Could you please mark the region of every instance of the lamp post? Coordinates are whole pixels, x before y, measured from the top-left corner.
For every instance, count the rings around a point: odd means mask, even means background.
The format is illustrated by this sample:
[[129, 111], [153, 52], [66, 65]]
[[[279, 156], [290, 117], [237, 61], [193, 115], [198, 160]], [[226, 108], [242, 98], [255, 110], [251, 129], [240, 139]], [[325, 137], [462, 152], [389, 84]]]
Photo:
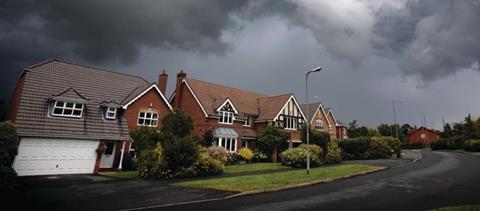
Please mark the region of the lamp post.
[[[402, 99], [398, 100], [392, 100], [392, 105], [394, 117], [394, 121], [395, 133], [396, 137], [399, 138], [399, 135], [397, 125], [398, 127], [397, 122], [397, 118], [395, 106], [395, 103], [401, 103], [406, 101], [405, 99]], [[393, 137], [393, 134], [392, 135]]]
[[309, 115], [309, 111], [308, 92], [308, 77], [310, 73], [316, 72], [320, 72], [322, 69], [321, 67], [317, 67], [312, 70], [308, 71], [306, 74], [306, 112], [307, 114], [306, 119], [307, 117], [306, 124], [306, 131], [307, 149], [307, 174], [309, 174], [310, 170], [310, 155], [309, 136], [309, 123], [310, 119]]

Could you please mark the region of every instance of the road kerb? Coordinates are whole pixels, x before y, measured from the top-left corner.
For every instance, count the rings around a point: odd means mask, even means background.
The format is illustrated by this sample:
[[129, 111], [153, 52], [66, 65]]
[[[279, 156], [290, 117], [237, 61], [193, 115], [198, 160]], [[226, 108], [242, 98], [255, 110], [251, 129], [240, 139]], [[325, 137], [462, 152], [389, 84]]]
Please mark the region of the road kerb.
[[287, 186], [279, 188], [267, 189], [251, 191], [248, 191], [239, 193], [224, 197], [226, 199], [238, 197], [263, 193], [274, 192], [290, 189], [298, 188], [308, 186], [319, 184], [332, 182], [334, 181], [341, 180], [367, 174], [385, 170], [389, 168], [385, 167], [376, 167], [378, 168], [374, 169], [357, 173], [347, 175], [335, 178], [329, 179], [319, 180], [311, 182], [304, 183]]

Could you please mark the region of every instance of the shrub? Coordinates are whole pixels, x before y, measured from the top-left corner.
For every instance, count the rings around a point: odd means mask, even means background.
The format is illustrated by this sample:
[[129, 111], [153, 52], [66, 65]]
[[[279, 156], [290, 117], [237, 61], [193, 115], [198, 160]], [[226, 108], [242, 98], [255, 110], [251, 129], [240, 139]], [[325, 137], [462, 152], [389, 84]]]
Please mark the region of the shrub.
[[338, 147], [338, 142], [335, 140], [331, 140], [327, 148], [328, 150], [326, 156], [326, 163], [331, 164], [340, 163], [342, 160], [342, 152], [339, 146]]
[[248, 163], [251, 162], [251, 161], [253, 157], [253, 152], [248, 148], [241, 148], [238, 153], [241, 158]]
[[3, 194], [6, 194], [14, 192], [18, 186], [16, 178], [17, 178], [17, 175], [14, 169], [8, 166], [0, 166], [0, 195], [3, 196]]
[[[295, 148], [289, 149], [283, 152], [282, 152], [280, 156], [282, 161], [282, 165], [290, 166], [296, 168], [301, 168], [306, 167], [307, 161], [307, 153], [308, 151], [305, 144], [300, 146]], [[319, 157], [319, 154], [322, 154], [321, 148], [315, 145], [311, 145], [310, 156], [310, 164], [313, 168], [313, 166], [318, 166], [323, 164]]]
[[398, 158], [402, 157], [401, 156], [401, 142], [399, 139], [387, 136], [384, 136], [380, 137], [374, 137], [371, 139], [378, 140], [385, 143], [393, 150], [393, 154], [390, 156], [395, 156]]
[[364, 155], [367, 151], [369, 147], [369, 144], [371, 139], [368, 137], [357, 137], [359, 138], [346, 139], [339, 142], [339, 147], [341, 148], [342, 152], [342, 160], [353, 160], [364, 159]]
[[264, 153], [260, 151], [254, 151], [252, 159], [253, 162], [266, 162], [268, 160], [268, 156]]
[[224, 147], [217, 146], [214, 146], [207, 148], [207, 153], [213, 158], [217, 160], [218, 160], [224, 164], [226, 164], [228, 161], [228, 154]]
[[14, 159], [17, 154], [18, 150], [19, 139], [17, 134], [16, 129], [14, 124], [10, 122], [0, 122], [0, 165], [7, 166], [12, 166]]
[[393, 151], [386, 142], [379, 139], [372, 139], [369, 144], [369, 147], [364, 156], [365, 159], [384, 159], [391, 158], [392, 154], [394, 154]]
[[160, 144], [158, 143], [157, 143], [154, 149], [145, 150], [139, 155], [138, 160], [138, 166], [139, 176], [145, 178], [159, 178], [164, 177], [167, 172], [166, 169], [167, 166], [163, 158], [163, 150]]
[[[331, 138], [329, 133], [327, 132], [318, 131], [310, 127], [309, 132], [309, 144], [314, 144], [319, 146], [325, 151], [327, 150], [327, 146], [330, 141]], [[303, 127], [302, 130], [301, 137], [302, 143], [306, 144], [306, 127]]]
[[161, 120], [162, 122], [162, 131], [168, 132], [180, 138], [186, 137], [186, 136], [190, 135], [192, 130], [193, 130], [193, 122], [192, 118], [187, 115], [184, 111], [177, 108], [176, 108], [171, 112], [170, 112]]
[[240, 155], [234, 152], [230, 152], [232, 153], [227, 153], [227, 165], [232, 165], [239, 164], [239, 162], [241, 159]]
[[163, 153], [164, 159], [168, 167], [170, 176], [174, 175], [182, 170], [182, 169], [190, 167], [198, 158], [199, 154], [199, 147], [196, 142], [192, 138], [188, 136], [181, 138], [175, 136], [168, 132], [162, 132], [161, 137], [163, 149]]
[[179, 172], [177, 177], [181, 178], [196, 177], [209, 176], [222, 174], [224, 169], [224, 166], [222, 162], [210, 156], [210, 155], [206, 150], [202, 150], [202, 152], [200, 152], [199, 157], [190, 167], [186, 168]]
[[131, 153], [125, 152], [123, 156], [122, 165], [122, 170], [125, 171], [130, 171], [137, 170], [137, 166], [136, 159], [134, 160], [130, 154]]
[[480, 140], [469, 140], [464, 143], [464, 150], [469, 151], [476, 152], [480, 152]]
[[431, 149], [434, 150], [442, 150], [447, 149], [447, 143], [448, 139], [440, 138], [442, 139], [440, 139], [436, 141], [431, 143]]
[[149, 150], [154, 148], [156, 144], [160, 139], [160, 135], [156, 129], [151, 127], [147, 127], [141, 126], [133, 130], [129, 133], [131, 138], [132, 138], [135, 143], [135, 150], [137, 154], [140, 154], [142, 150]]

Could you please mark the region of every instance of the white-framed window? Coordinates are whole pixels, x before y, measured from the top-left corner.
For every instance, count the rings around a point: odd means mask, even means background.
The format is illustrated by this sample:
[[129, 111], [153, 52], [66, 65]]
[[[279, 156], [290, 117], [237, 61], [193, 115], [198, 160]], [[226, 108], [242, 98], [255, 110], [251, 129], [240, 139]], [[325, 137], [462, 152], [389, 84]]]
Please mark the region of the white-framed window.
[[220, 111], [219, 114], [220, 115], [219, 118], [219, 123], [226, 124], [233, 124], [234, 116], [233, 117], [234, 113], [232, 112], [224, 111]]
[[52, 116], [72, 117], [77, 118], [81, 118], [83, 113], [84, 104], [78, 103], [67, 102], [59, 101], [55, 101], [54, 104], [52, 112]]
[[220, 146], [226, 149], [227, 152], [236, 152], [237, 148], [237, 139], [235, 138], [217, 138], [217, 146]]
[[140, 112], [139, 113], [138, 122], [137, 124], [141, 126], [156, 127], [158, 122], [158, 113], [149, 111], [142, 111]]
[[296, 118], [292, 117], [285, 117], [284, 120], [285, 118], [285, 123], [284, 128], [287, 129], [296, 130], [297, 128], [297, 123], [298, 123]]
[[318, 129], [323, 130], [324, 128], [323, 121], [321, 120], [316, 120], [315, 128]]
[[250, 117], [246, 114], [244, 114], [243, 119], [243, 126], [247, 126], [246, 127], [250, 126]]
[[115, 107], [107, 107], [105, 115], [106, 120], [107, 119], [114, 119], [116, 118], [117, 108]]
[[424, 133], [422, 133], [421, 136], [422, 139], [425, 139], [426, 138], [426, 134]]

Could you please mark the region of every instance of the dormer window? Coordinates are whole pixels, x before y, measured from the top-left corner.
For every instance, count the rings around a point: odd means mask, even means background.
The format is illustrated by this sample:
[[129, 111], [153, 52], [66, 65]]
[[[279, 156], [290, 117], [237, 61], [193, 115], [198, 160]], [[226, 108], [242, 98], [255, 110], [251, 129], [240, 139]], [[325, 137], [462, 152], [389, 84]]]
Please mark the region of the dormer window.
[[230, 100], [228, 98], [217, 110], [219, 117], [219, 123], [224, 124], [233, 124], [233, 122], [235, 119], [235, 114], [238, 114], [237, 110], [234, 108]]
[[116, 119], [117, 108], [115, 107], [107, 107], [105, 115], [105, 118], [108, 119], [112, 120]]
[[243, 122], [243, 126], [248, 127], [250, 126], [250, 117], [246, 114], [244, 114]]
[[52, 116], [70, 117], [77, 118], [81, 118], [83, 113], [84, 104], [78, 103], [59, 101], [55, 101], [54, 104], [52, 112]]

